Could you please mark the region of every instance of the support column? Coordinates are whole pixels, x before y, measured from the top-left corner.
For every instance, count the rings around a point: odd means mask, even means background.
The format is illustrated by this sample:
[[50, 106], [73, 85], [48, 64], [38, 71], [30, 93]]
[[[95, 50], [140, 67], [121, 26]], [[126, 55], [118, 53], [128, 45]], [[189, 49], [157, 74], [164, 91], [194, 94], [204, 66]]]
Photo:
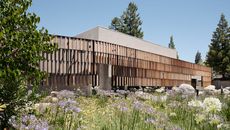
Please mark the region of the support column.
[[112, 70], [112, 66], [107, 64], [100, 64], [98, 65], [99, 69], [98, 68], [99, 72], [99, 85], [101, 89], [106, 90], [111, 90], [112, 88], [111, 84]]

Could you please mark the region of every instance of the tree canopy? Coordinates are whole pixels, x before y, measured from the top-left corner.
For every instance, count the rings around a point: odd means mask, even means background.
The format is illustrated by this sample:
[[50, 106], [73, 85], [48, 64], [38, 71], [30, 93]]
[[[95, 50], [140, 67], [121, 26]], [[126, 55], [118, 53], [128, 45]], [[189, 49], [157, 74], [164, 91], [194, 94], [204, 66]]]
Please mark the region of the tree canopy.
[[198, 50], [195, 56], [195, 64], [202, 64], [202, 59], [201, 54]]
[[209, 50], [206, 57], [206, 64], [211, 67], [212, 67], [216, 74], [220, 74], [224, 77], [223, 78], [230, 73], [230, 28], [228, 27], [228, 23], [223, 13], [220, 18], [220, 20], [215, 31], [213, 33], [210, 45], [209, 46]]
[[[36, 88], [39, 86], [41, 81], [45, 74], [39, 70], [39, 62], [45, 59], [40, 55], [44, 52], [48, 53], [55, 50], [55, 46], [50, 44], [51, 37], [48, 33], [48, 31], [43, 28], [38, 30], [37, 25], [41, 19], [35, 14], [27, 12], [28, 7], [31, 6], [32, 2], [31, 0], [1, 0], [0, 3], [0, 105], [4, 104], [6, 107], [3, 112], [5, 114], [0, 114], [0, 127], [7, 127], [8, 119], [13, 115], [17, 115], [22, 108], [30, 101], [34, 101], [36, 99], [35, 92]], [[28, 85], [32, 89], [32, 93], [28, 93]]]
[[169, 48], [174, 49], [175, 49], [175, 44], [174, 43], [173, 36], [170, 36], [170, 43], [168, 45]]
[[144, 33], [143, 32], [141, 27], [142, 23], [141, 19], [140, 18], [139, 13], [137, 13], [138, 8], [136, 4], [134, 2], [130, 2], [127, 9], [123, 13], [120, 17], [121, 18], [116, 17], [111, 21], [111, 25], [108, 27], [111, 29], [116, 30], [120, 32], [125, 33], [129, 35], [134, 36], [138, 38], [143, 38]]

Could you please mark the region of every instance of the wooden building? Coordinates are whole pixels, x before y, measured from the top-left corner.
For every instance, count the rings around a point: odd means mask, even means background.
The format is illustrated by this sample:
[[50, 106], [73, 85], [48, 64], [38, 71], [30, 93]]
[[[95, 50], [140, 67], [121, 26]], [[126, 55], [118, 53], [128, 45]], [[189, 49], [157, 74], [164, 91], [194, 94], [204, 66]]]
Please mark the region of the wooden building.
[[[120, 44], [97, 40], [90, 38], [82, 38], [62, 36], [55, 36], [52, 42], [58, 44], [58, 50], [51, 54], [44, 53], [43, 55], [47, 60], [40, 62], [40, 69], [49, 73], [49, 77], [42, 83], [42, 86], [49, 86], [52, 90], [67, 89], [81, 88], [85, 89], [91, 86], [100, 86], [104, 89], [111, 89], [111, 87], [124, 86], [133, 86], [131, 87], [144, 86], [154, 87], [159, 86], [178, 86], [183, 83], [191, 84], [191, 78], [198, 77], [201, 81], [201, 86], [206, 86], [211, 84], [211, 69], [207, 67], [199, 65], [176, 59], [172, 54], [176, 53], [172, 51], [171, 57], [158, 54], [144, 50], [129, 46], [123, 46]], [[130, 35], [125, 37], [131, 37]]]

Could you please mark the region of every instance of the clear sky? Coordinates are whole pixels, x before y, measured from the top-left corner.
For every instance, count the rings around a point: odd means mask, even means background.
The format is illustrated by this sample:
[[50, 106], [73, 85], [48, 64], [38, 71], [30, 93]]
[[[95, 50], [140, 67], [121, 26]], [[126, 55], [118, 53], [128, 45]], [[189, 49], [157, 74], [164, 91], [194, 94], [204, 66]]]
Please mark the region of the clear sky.
[[[213, 31], [215, 31], [220, 18], [221, 12], [225, 15], [228, 22], [230, 23], [230, 0], [132, 0], [138, 5], [138, 11], [143, 22], [142, 29], [144, 32], [144, 39], [163, 46], [168, 46], [170, 36], [173, 35], [176, 48], [179, 54], [180, 59], [192, 62], [194, 62], [194, 58], [198, 49], [202, 54], [202, 58], [204, 59], [208, 50]], [[70, 36], [74, 36], [91, 28], [98, 26], [108, 27], [115, 16], [120, 16], [127, 7], [130, 0], [33, 0], [33, 3], [29, 11], [37, 14], [41, 19], [39, 26], [48, 29], [49, 33]]]

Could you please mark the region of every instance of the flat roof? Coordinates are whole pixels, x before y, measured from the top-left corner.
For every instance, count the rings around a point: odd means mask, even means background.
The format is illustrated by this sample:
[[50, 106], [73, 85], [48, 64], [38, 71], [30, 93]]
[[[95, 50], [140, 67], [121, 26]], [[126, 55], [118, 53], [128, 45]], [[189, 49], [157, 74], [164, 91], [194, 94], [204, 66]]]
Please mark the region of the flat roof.
[[177, 52], [175, 49], [171, 49], [167, 47], [162, 46], [139, 38], [122, 33], [114, 30], [99, 26], [94, 28], [79, 34], [74, 37], [81, 38], [90, 39], [95, 40], [102, 41], [106, 42], [120, 45], [136, 49], [141, 50], [148, 52], [153, 53], [172, 58], [177, 58]]

